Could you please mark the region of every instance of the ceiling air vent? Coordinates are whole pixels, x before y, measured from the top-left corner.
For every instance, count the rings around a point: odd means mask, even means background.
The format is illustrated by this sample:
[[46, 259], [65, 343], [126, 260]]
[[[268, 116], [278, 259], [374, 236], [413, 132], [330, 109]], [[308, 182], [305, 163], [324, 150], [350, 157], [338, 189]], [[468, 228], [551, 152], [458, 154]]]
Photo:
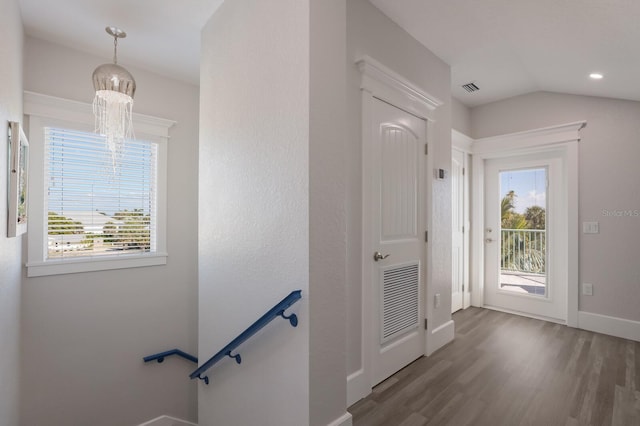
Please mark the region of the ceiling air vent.
[[479, 88], [475, 83], [471, 82], [472, 83], [469, 83], [462, 85], [462, 89], [463, 87], [467, 92], [471, 93], [479, 90]]

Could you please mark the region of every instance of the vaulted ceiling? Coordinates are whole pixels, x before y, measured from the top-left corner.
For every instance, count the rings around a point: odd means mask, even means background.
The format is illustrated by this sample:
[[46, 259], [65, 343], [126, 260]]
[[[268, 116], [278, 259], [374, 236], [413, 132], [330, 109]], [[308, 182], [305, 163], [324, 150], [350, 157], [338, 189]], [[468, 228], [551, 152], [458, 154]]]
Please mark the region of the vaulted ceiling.
[[[521, 94], [540, 90], [636, 100], [640, 100], [640, 54], [636, 45], [640, 38], [640, 0], [370, 0], [374, 5], [452, 67], [452, 94], [470, 107]], [[108, 25], [115, 25], [127, 31], [128, 37], [119, 43], [119, 62], [153, 70], [164, 75], [197, 84], [199, 78], [200, 30], [223, 0], [191, 0], [180, 2], [173, 0], [20, 0], [25, 31], [29, 35], [109, 58], [113, 49], [112, 41], [103, 29]], [[469, 94], [461, 85], [474, 82], [481, 89]], [[605, 77], [596, 82], [588, 77], [591, 72], [601, 72]]]

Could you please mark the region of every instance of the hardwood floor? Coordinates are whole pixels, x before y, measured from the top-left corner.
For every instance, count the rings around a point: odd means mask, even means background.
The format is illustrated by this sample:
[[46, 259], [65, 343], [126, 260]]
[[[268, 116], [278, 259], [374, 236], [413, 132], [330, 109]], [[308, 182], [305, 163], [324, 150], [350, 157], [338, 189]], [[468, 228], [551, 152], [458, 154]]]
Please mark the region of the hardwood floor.
[[456, 325], [456, 339], [429, 357], [419, 359], [374, 388], [372, 394], [350, 407], [354, 426], [487, 425], [513, 425], [576, 426], [597, 425], [640, 426], [640, 343], [542, 321], [479, 308], [470, 308], [452, 315]]

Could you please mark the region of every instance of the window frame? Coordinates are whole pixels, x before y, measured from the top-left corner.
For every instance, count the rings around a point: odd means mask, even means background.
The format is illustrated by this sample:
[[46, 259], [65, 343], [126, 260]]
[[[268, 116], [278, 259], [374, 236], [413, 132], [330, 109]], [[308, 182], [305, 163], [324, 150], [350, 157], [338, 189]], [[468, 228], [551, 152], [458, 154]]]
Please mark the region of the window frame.
[[162, 265], [167, 264], [166, 223], [167, 199], [167, 158], [169, 130], [175, 121], [133, 113], [133, 122], [137, 139], [156, 143], [158, 147], [157, 157], [156, 218], [156, 251], [147, 253], [134, 253], [124, 255], [47, 259], [47, 215], [45, 199], [46, 184], [45, 179], [45, 142], [44, 127], [54, 127], [93, 132], [94, 122], [92, 108], [90, 104], [24, 91], [24, 110], [30, 142], [30, 168], [29, 185], [30, 197], [28, 209], [29, 227], [27, 234], [28, 242], [26, 269], [28, 277], [32, 277]]

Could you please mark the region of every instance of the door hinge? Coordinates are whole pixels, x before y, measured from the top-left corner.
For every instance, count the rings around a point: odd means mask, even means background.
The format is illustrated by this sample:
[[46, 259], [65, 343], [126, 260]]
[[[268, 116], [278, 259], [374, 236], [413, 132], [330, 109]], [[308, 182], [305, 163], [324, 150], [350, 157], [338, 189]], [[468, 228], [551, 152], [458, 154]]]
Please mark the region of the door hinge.
[[462, 291], [464, 294], [465, 288], [464, 283], [462, 286]]
[[428, 144], [425, 144], [425, 155], [428, 155]]
[[462, 174], [464, 177], [466, 169], [466, 168], [462, 168]]
[[462, 228], [462, 233], [466, 232], [465, 231], [465, 227], [464, 226], [460, 227]]
[[428, 328], [428, 321], [426, 317], [424, 320], [424, 329], [427, 330]]
[[428, 231], [425, 231], [425, 242], [428, 242]]

